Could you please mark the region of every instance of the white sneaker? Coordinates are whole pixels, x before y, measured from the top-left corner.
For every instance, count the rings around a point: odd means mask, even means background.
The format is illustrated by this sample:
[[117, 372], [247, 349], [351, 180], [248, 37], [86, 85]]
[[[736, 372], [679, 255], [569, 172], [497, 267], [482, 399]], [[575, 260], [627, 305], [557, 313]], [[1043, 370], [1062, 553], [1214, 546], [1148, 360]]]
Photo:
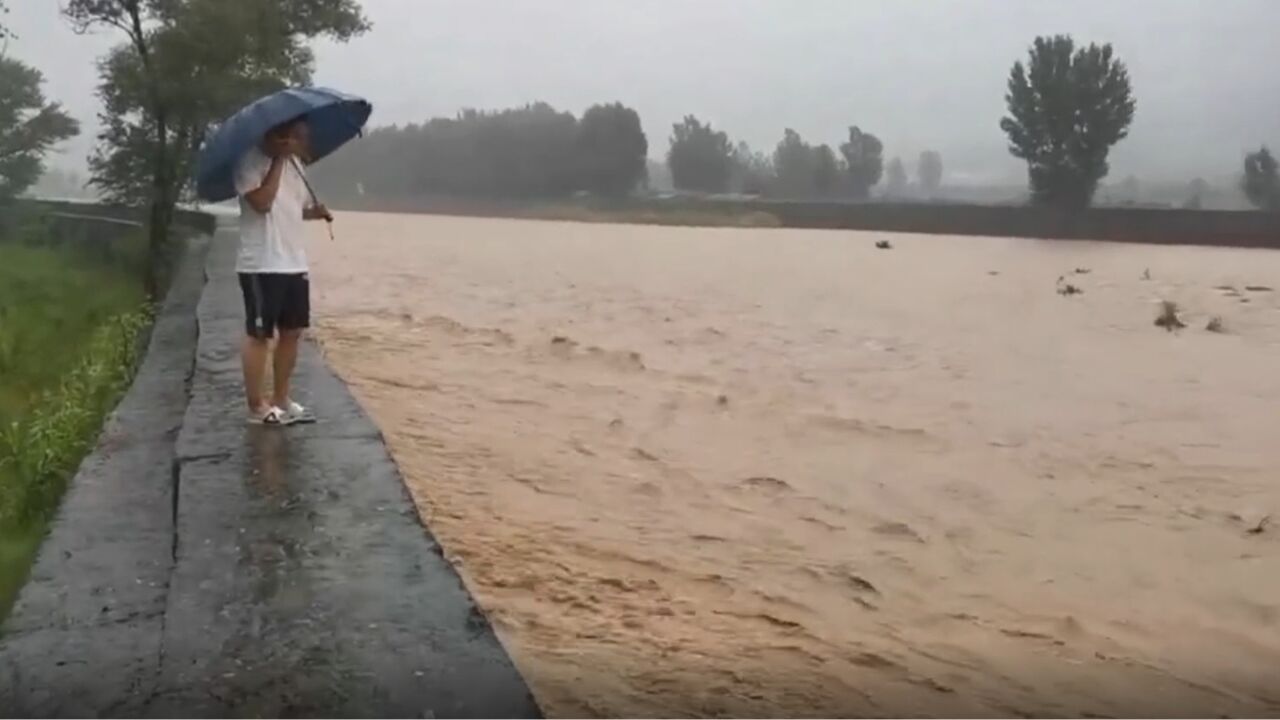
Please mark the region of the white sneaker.
[[274, 426], [281, 426], [291, 424], [287, 420], [287, 413], [276, 406], [271, 406], [261, 412], [251, 412], [247, 420], [250, 424]]
[[316, 416], [307, 408], [298, 403], [291, 400], [288, 405], [288, 408], [283, 412], [284, 416], [284, 424], [288, 425], [295, 424], [304, 424], [315, 423], [317, 420]]

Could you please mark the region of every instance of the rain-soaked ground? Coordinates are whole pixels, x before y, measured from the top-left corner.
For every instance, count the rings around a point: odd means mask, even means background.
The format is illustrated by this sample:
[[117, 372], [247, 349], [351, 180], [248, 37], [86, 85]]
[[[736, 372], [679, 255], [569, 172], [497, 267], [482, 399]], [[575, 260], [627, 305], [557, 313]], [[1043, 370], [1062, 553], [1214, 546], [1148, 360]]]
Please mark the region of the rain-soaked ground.
[[0, 640], [0, 711], [11, 716], [535, 716], [539, 713], [522, 679], [414, 510], [376, 429], [312, 347], [305, 348], [298, 371], [300, 394], [324, 419], [316, 425], [278, 430], [245, 425], [236, 352], [243, 314], [231, 264], [235, 238], [224, 231], [210, 244], [205, 285], [197, 255], [177, 282], [155, 329], [150, 351], [136, 383], [104, 431], [99, 448], [83, 465]]

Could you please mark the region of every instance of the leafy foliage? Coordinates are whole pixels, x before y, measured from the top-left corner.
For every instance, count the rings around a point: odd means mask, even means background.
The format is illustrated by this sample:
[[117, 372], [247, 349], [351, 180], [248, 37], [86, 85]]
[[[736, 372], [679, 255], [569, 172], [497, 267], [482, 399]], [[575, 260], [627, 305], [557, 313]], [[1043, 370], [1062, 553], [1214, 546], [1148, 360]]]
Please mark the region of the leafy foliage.
[[366, 194], [394, 198], [428, 195], [436, 196], [526, 199], [563, 197], [580, 190], [614, 196], [629, 194], [647, 175], [647, 142], [635, 110], [619, 105], [596, 105], [580, 120], [543, 102], [519, 108], [496, 111], [467, 110], [452, 118], [434, 118], [422, 124], [374, 129], [362, 141], [343, 148], [313, 170], [314, 183], [328, 195], [341, 199]]
[[816, 165], [816, 159], [813, 147], [802, 139], [797, 131], [789, 128], [784, 131], [784, 135], [776, 147], [773, 156], [773, 166], [775, 174], [775, 180], [772, 188], [773, 194], [784, 197], [802, 197], [813, 193]]
[[1107, 159], [1111, 147], [1127, 136], [1136, 108], [1126, 65], [1115, 57], [1110, 43], [1076, 49], [1071, 36], [1036, 37], [1026, 65], [1017, 61], [1010, 72], [1006, 97], [1009, 113], [999, 124], [1008, 136], [1010, 153], [1028, 162], [1032, 203], [1076, 209], [1089, 206], [1100, 180], [1110, 171]]
[[99, 63], [102, 131], [90, 164], [94, 181], [108, 199], [125, 204], [150, 206], [149, 226], [153, 284], [158, 274], [175, 205], [190, 189], [192, 159], [210, 126], [262, 94], [289, 84], [309, 82], [314, 57], [305, 42], [321, 35], [341, 42], [369, 28], [355, 0], [69, 0], [63, 10], [77, 31], [105, 25], [120, 30], [128, 41], [114, 49]]
[[760, 152], [756, 152], [745, 142], [739, 142], [733, 153], [730, 185], [732, 190], [751, 195], [764, 195], [770, 193], [775, 182], [776, 174], [772, 158]]
[[609, 196], [624, 196], [632, 192], [647, 176], [646, 160], [648, 151], [648, 141], [643, 131], [638, 112], [619, 103], [606, 105], [596, 105], [586, 111], [578, 124], [576, 149], [579, 165], [579, 181], [582, 189]]
[[917, 165], [917, 178], [920, 185], [927, 195], [933, 196], [940, 189], [943, 175], [943, 166], [941, 154], [932, 150], [926, 150], [920, 154]]
[[13, 59], [0, 56], [0, 201], [22, 193], [38, 180], [44, 169], [43, 158], [52, 146], [77, 134], [79, 130], [78, 123], [62, 110], [60, 104], [47, 102], [42, 91], [43, 76], [39, 71]]
[[870, 189], [879, 182], [883, 174], [883, 144], [875, 135], [863, 132], [858, 126], [849, 127], [849, 140], [839, 147], [845, 160], [850, 192], [855, 199], [864, 199], [869, 197]]
[[[124, 28], [132, 42], [113, 49], [100, 65], [103, 132], [91, 163], [94, 180], [109, 200], [136, 205], [151, 201], [155, 183], [155, 157], [162, 154], [168, 165], [158, 171], [169, 185], [166, 199], [176, 200], [188, 197], [193, 159], [209, 127], [257, 97], [288, 85], [307, 84], [314, 60], [305, 40], [322, 34], [344, 41], [368, 26], [351, 0], [273, 2], [260, 0], [72, 0], [66, 11], [79, 28], [98, 23]], [[132, 7], [140, 10], [145, 24], [137, 35], [127, 20]], [[165, 119], [165, 147], [162, 152], [157, 117]]]
[[1263, 146], [1260, 150], [1246, 155], [1242, 183], [1242, 188], [1250, 203], [1260, 209], [1271, 211], [1280, 211], [1280, 173], [1278, 173], [1277, 161], [1267, 147]]
[[787, 129], [775, 150], [772, 160], [773, 179], [767, 186], [769, 194], [780, 197], [800, 198], [829, 196], [841, 187], [842, 168], [832, 148], [825, 144], [815, 147], [804, 141], [794, 129]]
[[734, 158], [733, 148], [726, 134], [698, 120], [695, 116], [689, 115], [681, 122], [674, 125], [667, 157], [667, 162], [672, 174], [675, 187], [681, 190], [714, 193], [722, 193], [728, 189]]

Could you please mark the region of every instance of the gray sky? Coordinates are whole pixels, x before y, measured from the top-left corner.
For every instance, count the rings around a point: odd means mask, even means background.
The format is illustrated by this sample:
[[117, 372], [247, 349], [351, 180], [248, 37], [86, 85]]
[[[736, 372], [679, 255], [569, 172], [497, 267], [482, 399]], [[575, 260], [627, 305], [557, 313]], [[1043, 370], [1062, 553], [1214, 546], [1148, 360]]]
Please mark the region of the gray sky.
[[[1130, 68], [1139, 108], [1130, 137], [1112, 153], [1113, 181], [1131, 172], [1145, 178], [1183, 181], [1197, 175], [1213, 178], [1237, 173], [1244, 150], [1266, 142], [1280, 145], [1280, 0], [363, 0], [374, 30], [347, 45], [319, 44], [316, 82], [367, 96], [375, 105], [374, 124], [405, 123], [470, 107], [494, 108], [541, 100], [578, 113], [594, 102], [619, 100], [638, 109], [649, 137], [652, 157], [664, 155], [671, 124], [689, 112], [760, 148], [769, 151], [789, 126], [811, 141], [839, 145], [852, 123], [883, 138], [887, 156], [902, 155], [912, 173], [920, 149], [940, 149], [950, 179], [1022, 179], [1022, 166], [1008, 156], [998, 124], [1008, 70], [1036, 34], [1072, 33], [1078, 41], [1111, 41]], [[94, 131], [95, 60], [116, 38], [110, 34], [76, 37], [58, 15], [57, 0], [10, 0], [12, 28], [21, 35], [8, 51], [45, 71], [48, 95], [61, 100]], [[91, 141], [84, 137], [68, 145], [58, 165], [78, 166]]]

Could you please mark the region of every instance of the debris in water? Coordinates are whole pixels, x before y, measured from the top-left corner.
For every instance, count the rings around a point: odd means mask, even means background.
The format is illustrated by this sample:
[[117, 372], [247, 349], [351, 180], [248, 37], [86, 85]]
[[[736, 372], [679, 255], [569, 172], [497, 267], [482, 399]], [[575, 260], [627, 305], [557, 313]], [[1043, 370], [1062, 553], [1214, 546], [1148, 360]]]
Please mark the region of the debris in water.
[[1273, 288], [1269, 286], [1261, 285], [1248, 285], [1250, 286], [1245, 286], [1245, 290], [1251, 292], [1272, 292]]
[[1079, 267], [1074, 270], [1075, 274], [1083, 275], [1091, 273], [1091, 268], [1079, 268]]
[[1176, 302], [1165, 300], [1161, 302], [1160, 311], [1154, 323], [1157, 327], [1162, 327], [1170, 332], [1186, 327], [1185, 323], [1179, 318], [1178, 313], [1179, 308]]
[[1059, 295], [1067, 296], [1083, 294], [1083, 290], [1080, 288], [1070, 283], [1066, 282], [1064, 277], [1060, 276], [1057, 283], [1057, 291]]
[[892, 247], [891, 243], [887, 240], [875, 241], [875, 247], [879, 249], [891, 249]]
[[1271, 515], [1266, 515], [1260, 519], [1258, 523], [1253, 527], [1249, 528], [1246, 532], [1249, 534], [1260, 534], [1264, 532], [1266, 527], [1271, 519]]
[[1147, 281], [1151, 280], [1151, 276], [1150, 272], [1148, 267], [1148, 269], [1144, 269], [1144, 272], [1142, 276], [1142, 279]]
[[1225, 333], [1225, 327], [1223, 318], [1219, 316], [1215, 316], [1208, 321], [1205, 329], [1210, 332], [1219, 333]]

